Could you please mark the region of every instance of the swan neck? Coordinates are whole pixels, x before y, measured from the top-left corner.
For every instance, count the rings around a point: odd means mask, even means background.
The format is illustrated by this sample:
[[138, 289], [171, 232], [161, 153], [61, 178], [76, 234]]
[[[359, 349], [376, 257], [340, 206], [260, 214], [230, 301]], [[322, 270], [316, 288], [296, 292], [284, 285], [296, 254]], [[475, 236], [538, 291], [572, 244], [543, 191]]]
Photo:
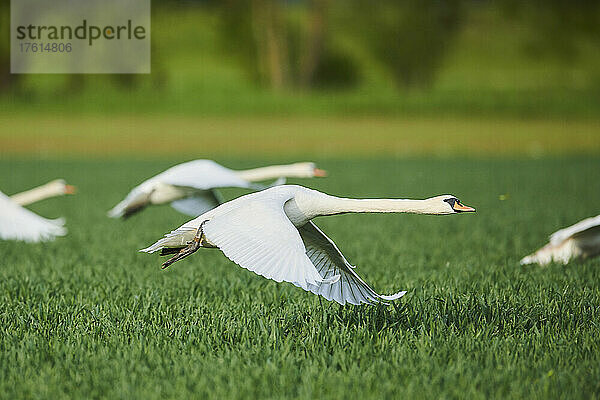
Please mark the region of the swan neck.
[[24, 206], [49, 198], [57, 196], [64, 194], [62, 190], [55, 184], [53, 182], [16, 194], [11, 196], [11, 200], [20, 205]]
[[333, 198], [326, 203], [324, 211], [326, 215], [345, 213], [402, 213], [425, 214], [438, 214], [439, 212], [431, 208], [429, 203], [425, 200], [399, 199], [359, 199]]
[[286, 177], [292, 178], [297, 177], [305, 177], [306, 173], [305, 169], [301, 170], [295, 165], [292, 164], [288, 165], [276, 165], [251, 169], [238, 171], [235, 173], [241, 178], [250, 182], [255, 182]]

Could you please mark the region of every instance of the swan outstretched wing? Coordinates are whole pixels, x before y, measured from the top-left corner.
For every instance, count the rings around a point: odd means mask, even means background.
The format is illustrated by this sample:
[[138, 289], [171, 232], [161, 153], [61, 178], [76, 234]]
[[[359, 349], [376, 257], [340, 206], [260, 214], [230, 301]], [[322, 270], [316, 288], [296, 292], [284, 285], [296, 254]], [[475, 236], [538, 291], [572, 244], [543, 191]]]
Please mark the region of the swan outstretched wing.
[[[353, 267], [345, 258], [333, 241], [324, 234], [313, 222], [310, 221], [298, 229], [305, 246], [307, 255], [320, 274], [326, 281], [315, 284], [310, 284], [308, 290], [329, 300], [333, 300], [343, 305], [347, 303], [358, 305], [363, 303], [371, 304], [394, 300], [402, 296], [407, 292], [403, 291], [390, 296], [383, 296], [378, 294], [354, 272]], [[327, 280], [335, 276], [339, 276], [338, 280], [331, 282]]]
[[311, 285], [318, 285], [323, 280], [306, 254], [306, 249], [298, 231], [288, 218], [283, 209], [284, 202], [274, 200], [269, 202], [259, 201], [253, 201], [214, 217], [204, 223], [202, 229], [207, 240], [222, 251], [229, 259], [244, 268], [270, 279], [280, 282], [284, 281], [292, 283], [308, 291]]
[[180, 200], [172, 201], [171, 206], [176, 210], [187, 215], [196, 217], [210, 210], [215, 208], [223, 202], [223, 201], [219, 193], [215, 190], [207, 190], [199, 192], [192, 197], [185, 198]]
[[210, 160], [196, 160], [177, 165], [152, 178], [164, 183], [176, 186], [187, 187], [203, 190], [228, 187], [251, 188], [252, 184], [238, 176], [235, 171], [222, 166], [215, 162]]
[[235, 187], [262, 190], [265, 186], [253, 184], [239, 177], [234, 171], [222, 166], [211, 160], [195, 160], [174, 166], [155, 176], [148, 179], [132, 189], [124, 199], [108, 212], [108, 216], [115, 218], [126, 217], [142, 209], [148, 205], [153, 191], [158, 189], [162, 185], [170, 185], [192, 197], [198, 197], [198, 199], [189, 201], [173, 202], [172, 206], [177, 210], [185, 214], [196, 216], [219, 205], [204, 192], [217, 188]]
[[285, 184], [287, 179], [284, 177], [280, 177], [271, 183], [267, 184], [256, 183], [250, 182], [248, 188], [256, 190], [262, 190], [273, 187], [278, 186], [284, 185]]
[[567, 239], [574, 236], [585, 235], [585, 234], [594, 232], [600, 235], [600, 215], [596, 216], [585, 219], [573, 225], [566, 228], [560, 230], [554, 233], [550, 237], [550, 243], [554, 245], [558, 245]]
[[64, 220], [60, 219], [53, 220], [44, 218], [16, 204], [6, 196], [0, 192], [0, 238], [7, 240], [19, 240], [33, 242], [52, 240], [57, 236], [62, 236], [68, 232], [64, 226]]
[[132, 189], [125, 198], [110, 210], [106, 213], [109, 217], [114, 218], [127, 217], [144, 208], [149, 204], [150, 198], [151, 190], [144, 186], [145, 183]]

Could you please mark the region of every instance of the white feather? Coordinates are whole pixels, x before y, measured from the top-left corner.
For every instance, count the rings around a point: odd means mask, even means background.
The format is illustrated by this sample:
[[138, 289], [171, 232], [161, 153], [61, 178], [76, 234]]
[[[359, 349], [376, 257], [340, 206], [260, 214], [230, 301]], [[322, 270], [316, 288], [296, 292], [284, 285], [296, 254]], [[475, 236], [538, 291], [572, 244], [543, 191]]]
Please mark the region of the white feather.
[[216, 207], [222, 203], [221, 196], [214, 190], [206, 190], [198, 193], [192, 197], [184, 198], [180, 200], [173, 201], [171, 205], [174, 209], [184, 214], [195, 217], [204, 213]]
[[306, 250], [298, 232], [284, 212], [283, 205], [288, 199], [282, 197], [265, 201], [255, 201], [244, 204], [223, 214], [213, 217], [203, 225], [203, 231], [208, 241], [219, 248], [231, 260], [242, 267], [278, 282], [285, 281], [297, 284], [303, 288], [307, 288], [309, 284], [317, 284], [322, 278], [306, 255]]
[[600, 253], [600, 215], [598, 216], [585, 219], [573, 225], [553, 233], [550, 237], [550, 242], [535, 252], [521, 259], [520, 264], [525, 265], [533, 264], [546, 265], [553, 261], [558, 263], [567, 264], [573, 259], [581, 257], [592, 257]]
[[581, 233], [589, 229], [600, 226], [600, 214], [598, 216], [587, 218], [573, 225], [566, 228], [560, 230], [554, 233], [550, 237], [550, 241], [553, 245], [557, 245], [571, 237], [576, 234]]
[[9, 240], [20, 240], [30, 242], [35, 242], [52, 240], [57, 236], [64, 236], [67, 232], [63, 219], [46, 219], [16, 204], [7, 196], [0, 192], [0, 239]]

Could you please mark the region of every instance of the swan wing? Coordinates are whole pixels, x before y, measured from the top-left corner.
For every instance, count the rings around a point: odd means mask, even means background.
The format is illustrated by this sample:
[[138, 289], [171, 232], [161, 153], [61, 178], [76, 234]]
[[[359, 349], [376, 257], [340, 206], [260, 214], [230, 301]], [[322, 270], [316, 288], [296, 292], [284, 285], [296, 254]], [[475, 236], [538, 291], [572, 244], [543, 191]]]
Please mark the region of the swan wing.
[[550, 237], [550, 244], [557, 245], [561, 243], [571, 237], [578, 237], [583, 235], [592, 234], [597, 234], [600, 230], [600, 215], [596, 216], [585, 219], [573, 225], [566, 228], [560, 230], [554, 233]]
[[255, 190], [262, 190], [273, 187], [278, 186], [284, 185], [285, 184], [287, 179], [284, 177], [280, 177], [271, 183], [267, 184], [254, 183], [250, 182], [248, 187]]
[[171, 205], [175, 210], [187, 215], [196, 217], [210, 210], [215, 208], [223, 202], [219, 193], [215, 190], [208, 190], [199, 192], [193, 196], [172, 202]]
[[250, 201], [225, 213], [213, 217], [205, 222], [202, 229], [207, 240], [222, 251], [229, 259], [244, 268], [264, 277], [280, 282], [284, 281], [296, 284], [307, 291], [310, 285], [316, 285], [323, 280], [307, 256], [305, 247], [298, 231], [288, 218], [283, 209], [284, 201], [275, 200], [269, 201]]
[[[310, 221], [298, 229], [305, 246], [307, 255], [325, 281], [309, 285], [308, 290], [329, 300], [335, 301], [343, 305], [347, 303], [358, 305], [363, 304], [371, 304], [394, 300], [403, 296], [407, 292], [403, 291], [390, 296], [379, 295], [363, 280], [357, 275], [352, 266], [346, 259], [333, 241], [322, 232], [313, 222]], [[339, 276], [338, 280], [330, 281], [334, 276]]]
[[30, 242], [46, 241], [54, 239], [57, 236], [61, 236], [65, 235], [67, 231], [64, 226], [64, 220], [60, 219], [53, 220], [44, 218], [18, 205], [9, 199], [7, 196], [0, 192], [0, 238], [7, 240], [20, 240]]
[[158, 181], [176, 186], [189, 187], [202, 190], [208, 190], [214, 188], [232, 187], [251, 188], [252, 184], [238, 176], [236, 172], [210, 160], [196, 160], [177, 165], [152, 178]]
[[[149, 205], [151, 193], [161, 184], [171, 185], [191, 194], [195, 191], [206, 191], [215, 188], [232, 187], [253, 188], [252, 184], [239, 177], [234, 171], [222, 166], [211, 160], [195, 160], [174, 166], [148, 179], [132, 189], [124, 199], [108, 212], [108, 216], [113, 218], [126, 217]], [[178, 210], [183, 209], [189, 210], [181, 212], [190, 215], [201, 215], [195, 211], [191, 213], [190, 209], [199, 210], [199, 205], [194, 206], [190, 203], [181, 203], [172, 206]]]
[[109, 217], [114, 218], [126, 217], [146, 207], [150, 201], [150, 196], [152, 191], [146, 183], [145, 181], [144, 183], [132, 189], [125, 198], [110, 210], [106, 213]]

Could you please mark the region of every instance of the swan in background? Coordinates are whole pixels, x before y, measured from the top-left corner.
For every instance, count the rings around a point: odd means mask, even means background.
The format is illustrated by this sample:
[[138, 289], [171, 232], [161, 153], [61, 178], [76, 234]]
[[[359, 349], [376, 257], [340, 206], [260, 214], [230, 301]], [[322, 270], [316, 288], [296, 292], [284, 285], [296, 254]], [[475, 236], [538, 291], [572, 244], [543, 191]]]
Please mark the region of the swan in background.
[[75, 187], [66, 183], [63, 179], [57, 179], [46, 184], [14, 195], [10, 197], [0, 192], [0, 239], [7, 240], [20, 240], [30, 242], [34, 242], [51, 240], [58, 236], [62, 236], [67, 233], [63, 219], [47, 219], [36, 214], [22, 207], [42, 200], [48, 198], [62, 195], [75, 193]]
[[4, 194], [0, 192], [0, 239], [7, 240], [20, 240], [30, 242], [34, 242], [51, 240], [58, 236], [62, 236], [67, 233], [63, 219], [57, 219], [53, 220], [44, 218], [22, 207], [14, 202]]
[[578, 258], [587, 258], [600, 254], [600, 215], [585, 219], [569, 227], [559, 230], [551, 235], [549, 243], [532, 254], [525, 257], [520, 261], [521, 265], [535, 264], [546, 265], [553, 261], [558, 263], [567, 264], [571, 259]]
[[67, 184], [64, 179], [56, 179], [44, 185], [10, 196], [10, 199], [15, 203], [19, 205], [24, 206], [49, 198], [69, 194], [74, 194], [76, 190], [74, 186]]
[[125, 199], [108, 212], [108, 216], [115, 218], [121, 217], [126, 218], [152, 204], [157, 205], [169, 203], [179, 212], [195, 217], [216, 207], [223, 202], [217, 188], [234, 187], [261, 190], [267, 186], [255, 184], [255, 182], [272, 179], [279, 179], [273, 185], [285, 183], [285, 177], [305, 178], [326, 176], [326, 172], [315, 167], [313, 162], [304, 162], [285, 165], [278, 165], [239, 171], [226, 168], [211, 160], [196, 160], [174, 166], [159, 174], [145, 181], [131, 190]]
[[367, 283], [360, 278], [332, 240], [311, 221], [314, 217], [347, 213], [408, 213], [441, 215], [474, 212], [473, 208], [465, 206], [455, 197], [450, 195], [439, 196], [423, 200], [393, 199], [352, 199], [335, 197], [297, 185], [282, 185], [242, 196], [223, 204], [188, 222], [147, 248], [140, 250], [149, 253], [160, 251], [160, 255], [176, 254], [163, 264], [163, 268], [192, 254], [201, 247], [218, 248], [232, 261], [240, 266], [264, 277], [280, 282], [289, 282], [305, 290], [342, 304], [366, 304], [383, 303], [400, 298], [406, 293], [402, 291], [389, 296], [377, 294]]

